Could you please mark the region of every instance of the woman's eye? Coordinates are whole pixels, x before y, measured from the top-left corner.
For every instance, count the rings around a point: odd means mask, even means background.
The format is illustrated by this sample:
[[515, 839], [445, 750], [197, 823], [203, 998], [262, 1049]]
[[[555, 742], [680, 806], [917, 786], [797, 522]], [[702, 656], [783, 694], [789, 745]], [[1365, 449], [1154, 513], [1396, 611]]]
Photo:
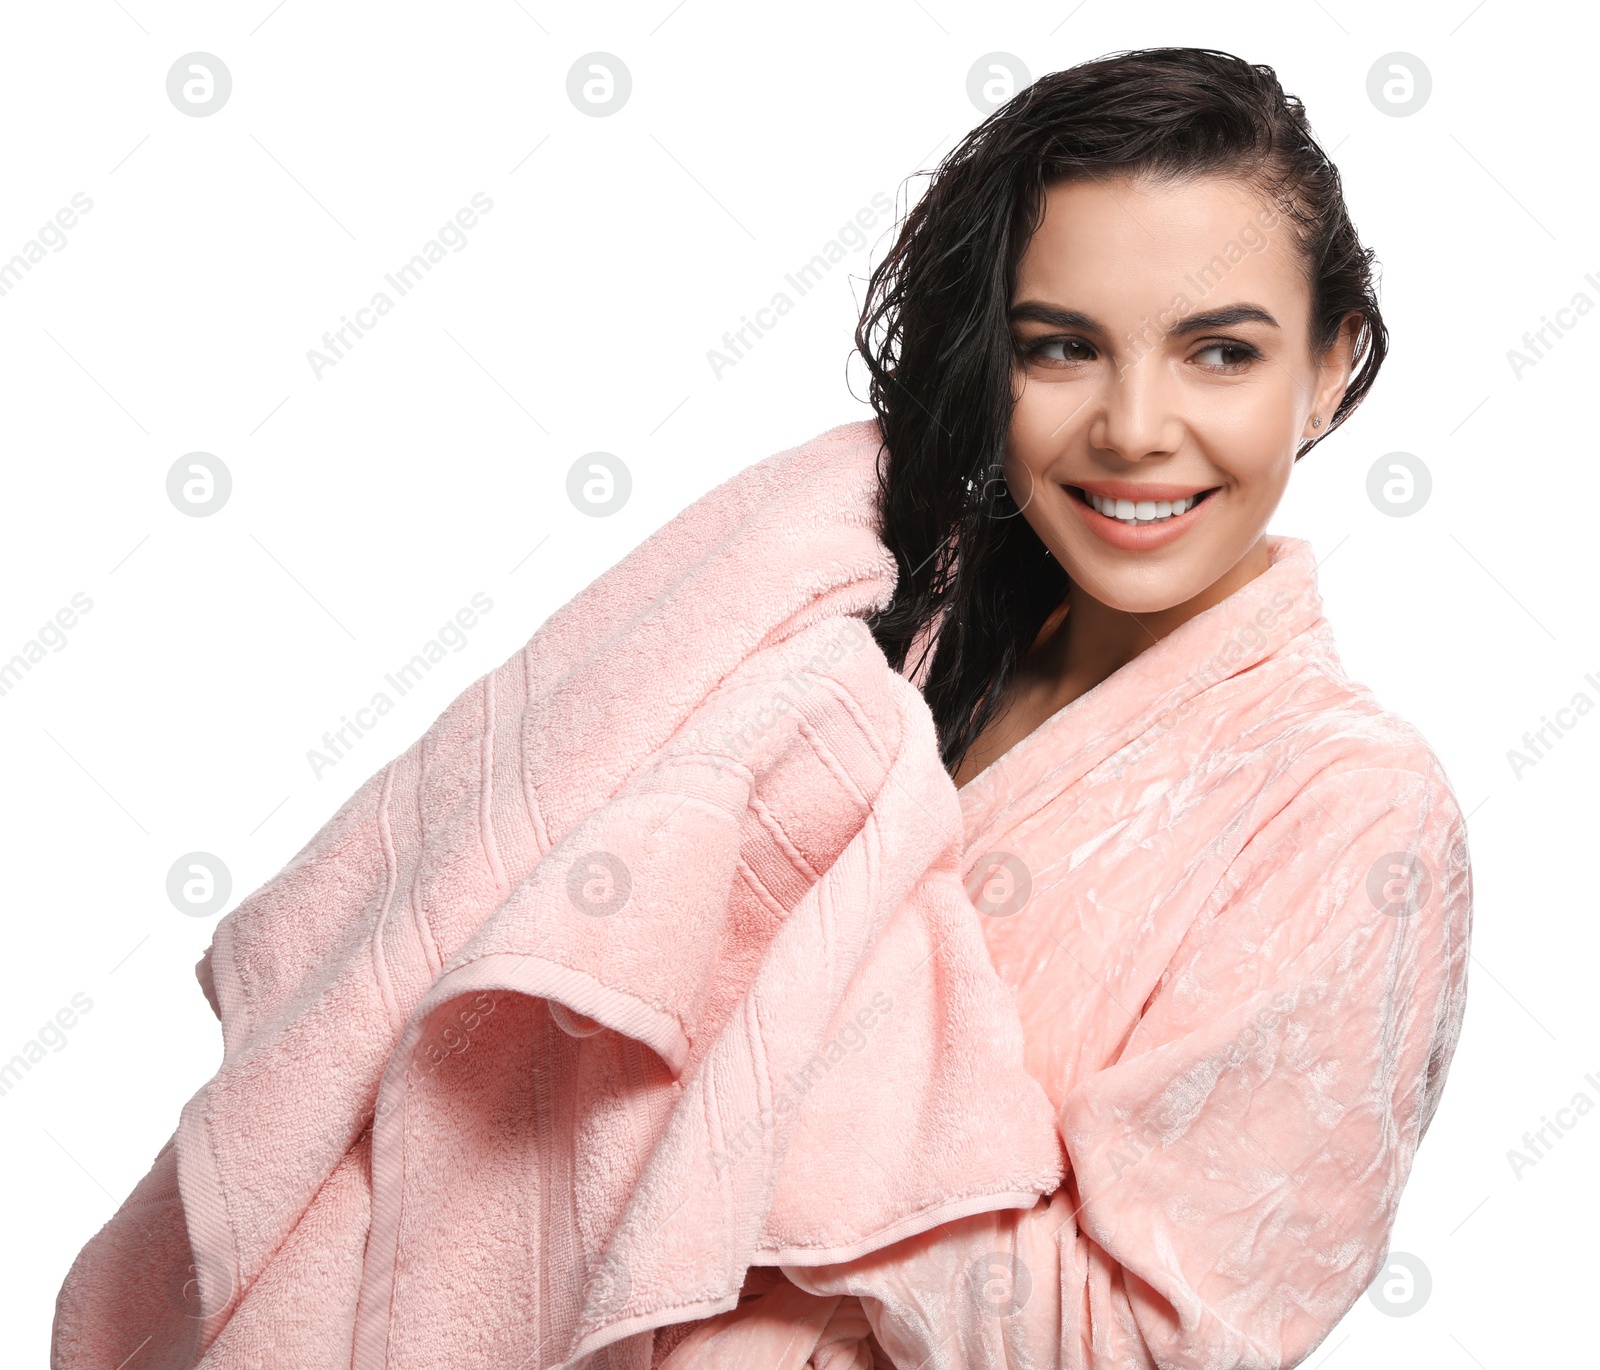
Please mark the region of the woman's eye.
[[1070, 338], [1043, 339], [1029, 347], [1029, 357], [1059, 364], [1091, 361], [1095, 354], [1093, 348], [1082, 339]]
[[1221, 370], [1235, 370], [1239, 369], [1257, 356], [1255, 349], [1242, 344], [1230, 343], [1217, 343], [1208, 345], [1195, 354], [1195, 359], [1203, 365]]

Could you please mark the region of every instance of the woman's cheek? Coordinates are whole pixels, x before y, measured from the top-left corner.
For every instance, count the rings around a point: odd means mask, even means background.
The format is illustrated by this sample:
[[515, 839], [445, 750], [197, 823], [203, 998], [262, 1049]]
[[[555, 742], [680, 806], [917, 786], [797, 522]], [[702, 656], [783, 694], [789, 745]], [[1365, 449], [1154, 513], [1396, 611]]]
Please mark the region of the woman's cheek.
[[1031, 466], [1044, 464], [1068, 446], [1069, 435], [1076, 429], [1072, 419], [1075, 411], [1086, 408], [1083, 404], [1084, 396], [1077, 387], [1062, 385], [1030, 384], [1025, 387], [1013, 408], [1008, 445], [1017, 458]]
[[1210, 403], [1196, 405], [1186, 423], [1192, 434], [1220, 468], [1242, 481], [1266, 477], [1275, 472], [1286, 452], [1292, 453], [1295, 441], [1293, 396], [1288, 387], [1274, 387], [1244, 392], [1235, 392]]

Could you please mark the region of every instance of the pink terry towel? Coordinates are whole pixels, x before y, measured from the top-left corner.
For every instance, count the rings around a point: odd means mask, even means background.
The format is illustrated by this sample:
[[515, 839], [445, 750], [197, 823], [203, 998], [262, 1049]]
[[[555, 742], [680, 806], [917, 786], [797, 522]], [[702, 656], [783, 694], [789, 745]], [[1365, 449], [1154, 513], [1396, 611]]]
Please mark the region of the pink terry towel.
[[462, 693], [418, 742], [365, 783], [287, 866], [222, 920], [198, 973], [223, 1024], [224, 1063], [191, 1100], [148, 1176], [76, 1260], [58, 1298], [52, 1364], [58, 1370], [175, 1367], [647, 1369], [657, 1327], [734, 1309], [749, 1267], [842, 1262], [963, 1216], [1030, 1205], [1057, 1189], [1066, 1170], [1050, 1098], [1026, 1067], [1013, 997], [995, 972], [963, 880], [963, 815], [920, 693], [888, 666], [859, 618], [892, 594], [895, 565], [875, 534], [876, 425], [858, 422], [750, 467], [692, 505], [550, 618], [519, 653]]
[[976, 1213], [843, 1263], [780, 1262], [784, 1282], [719, 1315], [662, 1335], [662, 1370], [787, 1370], [873, 1363], [865, 1322], [894, 1366], [934, 1370], [1285, 1370], [1306, 1360], [1379, 1272], [1417, 1147], [1437, 1108], [1463, 1022], [1472, 902], [1465, 822], [1443, 771], [1421, 735], [1343, 673], [1315, 586], [1313, 550], [1303, 541], [1273, 536], [1269, 570], [1162, 640], [1051, 718], [961, 789], [968, 872], [991, 958], [1016, 995], [1028, 1068], [1050, 1095], [1069, 1158], [1067, 1183], [1031, 1209]]

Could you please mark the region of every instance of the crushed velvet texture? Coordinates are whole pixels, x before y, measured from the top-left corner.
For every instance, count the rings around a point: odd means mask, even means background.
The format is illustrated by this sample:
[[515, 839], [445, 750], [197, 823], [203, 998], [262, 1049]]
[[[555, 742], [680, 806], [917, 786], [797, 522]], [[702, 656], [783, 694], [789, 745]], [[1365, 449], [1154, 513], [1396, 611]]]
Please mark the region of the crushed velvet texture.
[[[1344, 1315], [1378, 1271], [1417, 1147], [1436, 1110], [1463, 1019], [1471, 914], [1471, 881], [1464, 820], [1444, 773], [1423, 738], [1342, 672], [1315, 587], [1314, 558], [1306, 542], [1272, 537], [1270, 570], [1184, 625], [1049, 720], [961, 789], [969, 880], [993, 963], [1015, 991], [1028, 1068], [1052, 1099], [1071, 1165], [1063, 1187], [1031, 1209], [976, 1214], [846, 1263], [783, 1267], [794, 1288], [821, 1301], [854, 1296], [897, 1367], [1027, 1370], [1278, 1370], [1301, 1363]], [[750, 1299], [666, 1370], [806, 1366], [811, 1349], [792, 1352]], [[817, 1312], [787, 1293], [790, 1319]]]

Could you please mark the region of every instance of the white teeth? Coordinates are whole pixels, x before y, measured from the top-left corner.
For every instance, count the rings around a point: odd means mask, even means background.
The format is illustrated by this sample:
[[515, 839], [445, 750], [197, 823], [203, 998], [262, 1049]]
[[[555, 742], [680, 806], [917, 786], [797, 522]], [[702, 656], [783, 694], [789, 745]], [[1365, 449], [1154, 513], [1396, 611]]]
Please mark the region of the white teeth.
[[1146, 524], [1165, 520], [1170, 517], [1184, 513], [1195, 505], [1199, 499], [1198, 495], [1174, 501], [1133, 501], [1125, 499], [1109, 499], [1084, 491], [1087, 502], [1101, 514], [1129, 524]]

